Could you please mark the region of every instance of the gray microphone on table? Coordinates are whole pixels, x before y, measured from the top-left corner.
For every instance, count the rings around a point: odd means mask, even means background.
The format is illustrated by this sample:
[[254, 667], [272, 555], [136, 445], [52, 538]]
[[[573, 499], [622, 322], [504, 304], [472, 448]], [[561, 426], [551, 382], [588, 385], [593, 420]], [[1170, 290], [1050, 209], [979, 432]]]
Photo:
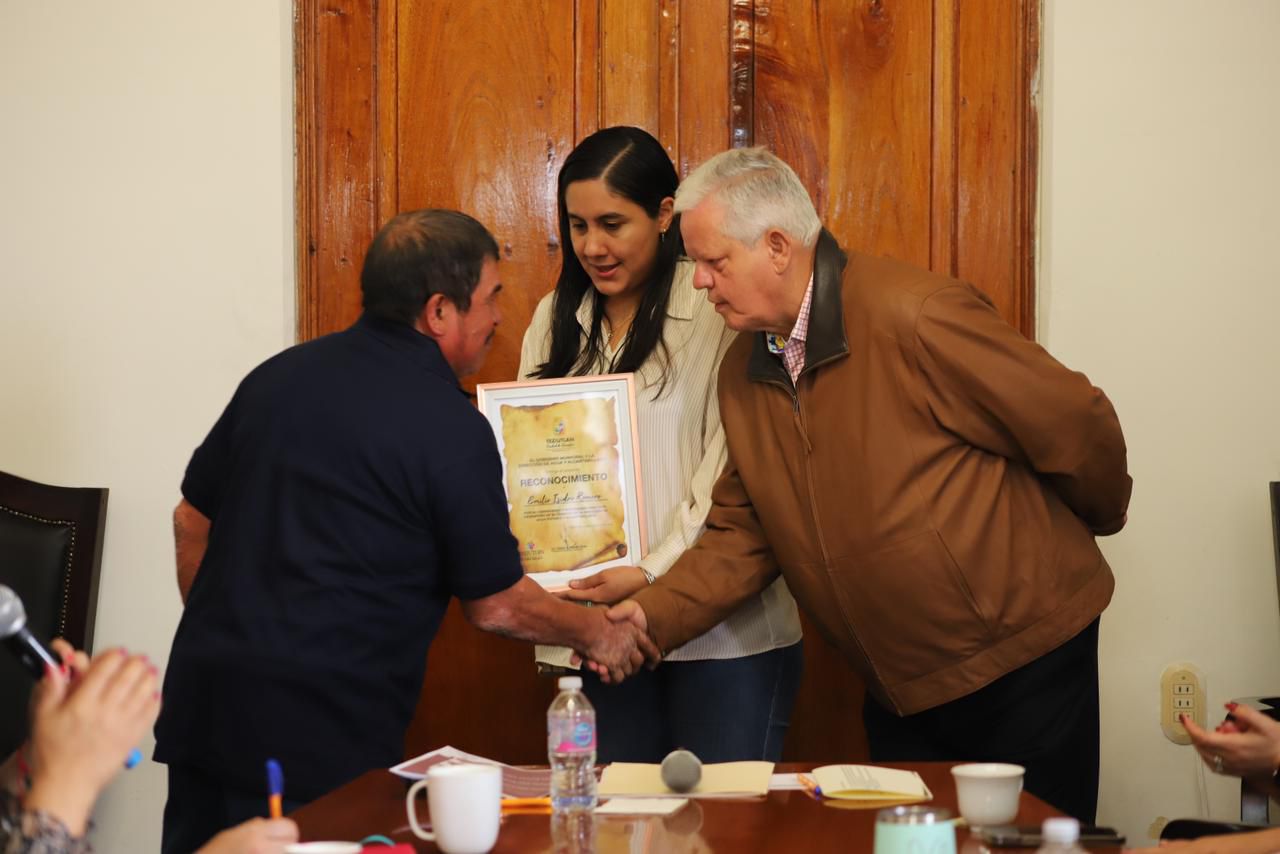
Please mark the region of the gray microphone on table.
[[11, 651], [36, 680], [43, 678], [46, 665], [59, 668], [62, 663], [58, 655], [47, 648], [27, 630], [27, 619], [22, 601], [12, 589], [4, 585], [0, 585], [0, 638]]
[[661, 764], [661, 779], [668, 788], [675, 792], [681, 793], [688, 792], [695, 788], [700, 781], [702, 770], [702, 764], [696, 755], [690, 751], [683, 749], [677, 749], [668, 754]]

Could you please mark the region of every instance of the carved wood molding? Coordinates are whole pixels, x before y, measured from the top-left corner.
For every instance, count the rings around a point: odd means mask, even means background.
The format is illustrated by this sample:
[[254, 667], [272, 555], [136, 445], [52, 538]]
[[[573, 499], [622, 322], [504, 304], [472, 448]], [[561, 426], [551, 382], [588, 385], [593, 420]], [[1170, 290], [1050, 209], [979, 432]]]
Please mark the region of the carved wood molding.
[[1040, 88], [1042, 61], [1040, 37], [1042, 28], [1043, 0], [1028, 0], [1019, 4], [1021, 43], [1018, 65], [1021, 71], [1020, 113], [1017, 125], [1019, 131], [1018, 152], [1019, 169], [1015, 220], [1018, 225], [1015, 256], [1015, 292], [1017, 299], [1017, 327], [1030, 339], [1035, 339], [1038, 283], [1037, 234], [1039, 226], [1039, 194]]

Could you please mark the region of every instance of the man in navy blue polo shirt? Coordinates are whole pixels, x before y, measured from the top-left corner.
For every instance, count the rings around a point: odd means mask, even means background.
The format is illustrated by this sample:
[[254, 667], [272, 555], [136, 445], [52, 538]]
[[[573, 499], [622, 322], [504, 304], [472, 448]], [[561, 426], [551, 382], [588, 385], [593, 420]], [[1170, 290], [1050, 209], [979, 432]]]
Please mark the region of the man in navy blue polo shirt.
[[458, 378], [479, 370], [499, 322], [498, 244], [481, 224], [459, 212], [432, 210], [401, 214], [376, 235], [362, 269], [363, 316], [350, 329], [288, 349], [251, 371], [189, 463], [174, 518], [179, 588], [186, 604], [169, 659], [155, 758], [170, 765], [163, 851], [189, 853], [223, 828], [260, 813], [266, 803], [264, 760], [278, 758], [288, 779], [286, 810], [307, 803], [370, 768], [397, 763], [422, 684], [427, 651], [451, 597], [458, 596], [468, 619], [480, 628], [527, 640], [571, 646], [628, 674], [657, 651], [641, 633], [606, 620], [603, 609], [585, 609], [549, 596], [523, 574], [508, 523], [498, 452], [490, 429], [458, 385]]

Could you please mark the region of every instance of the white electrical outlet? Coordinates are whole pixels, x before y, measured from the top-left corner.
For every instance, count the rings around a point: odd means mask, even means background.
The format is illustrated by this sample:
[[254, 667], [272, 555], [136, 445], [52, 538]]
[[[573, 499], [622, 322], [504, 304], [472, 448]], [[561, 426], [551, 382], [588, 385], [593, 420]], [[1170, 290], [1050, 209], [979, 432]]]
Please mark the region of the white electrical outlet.
[[1165, 736], [1174, 743], [1185, 745], [1191, 743], [1190, 736], [1180, 722], [1179, 716], [1185, 714], [1201, 727], [1206, 725], [1206, 697], [1203, 677], [1198, 668], [1188, 663], [1169, 664], [1162, 674], [1160, 684], [1160, 723]]

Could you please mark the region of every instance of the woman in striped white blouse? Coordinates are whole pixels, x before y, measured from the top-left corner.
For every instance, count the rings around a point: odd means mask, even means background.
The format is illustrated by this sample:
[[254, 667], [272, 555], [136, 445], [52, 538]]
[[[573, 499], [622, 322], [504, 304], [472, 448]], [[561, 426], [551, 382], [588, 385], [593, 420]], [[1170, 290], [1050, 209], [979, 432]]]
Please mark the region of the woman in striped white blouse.
[[[641, 467], [649, 551], [635, 566], [614, 567], [573, 583], [568, 598], [599, 603], [619, 602], [666, 571], [701, 534], [710, 503], [710, 491], [726, 460], [726, 446], [715, 394], [719, 363], [734, 335], [692, 285], [692, 263], [683, 258], [671, 208], [679, 179], [662, 145], [643, 129], [612, 126], [587, 137], [569, 155], [559, 174], [558, 199], [562, 268], [554, 291], [540, 301], [524, 339], [520, 369], [522, 379], [632, 372], [636, 374]], [[605, 686], [584, 670], [585, 690], [597, 710], [599, 761], [659, 761], [675, 746], [692, 750], [705, 761], [779, 759], [802, 667], [801, 632], [796, 606], [781, 578], [715, 628], [666, 655], [662, 665], [616, 686]], [[566, 665], [569, 651], [539, 647], [539, 662]]]

